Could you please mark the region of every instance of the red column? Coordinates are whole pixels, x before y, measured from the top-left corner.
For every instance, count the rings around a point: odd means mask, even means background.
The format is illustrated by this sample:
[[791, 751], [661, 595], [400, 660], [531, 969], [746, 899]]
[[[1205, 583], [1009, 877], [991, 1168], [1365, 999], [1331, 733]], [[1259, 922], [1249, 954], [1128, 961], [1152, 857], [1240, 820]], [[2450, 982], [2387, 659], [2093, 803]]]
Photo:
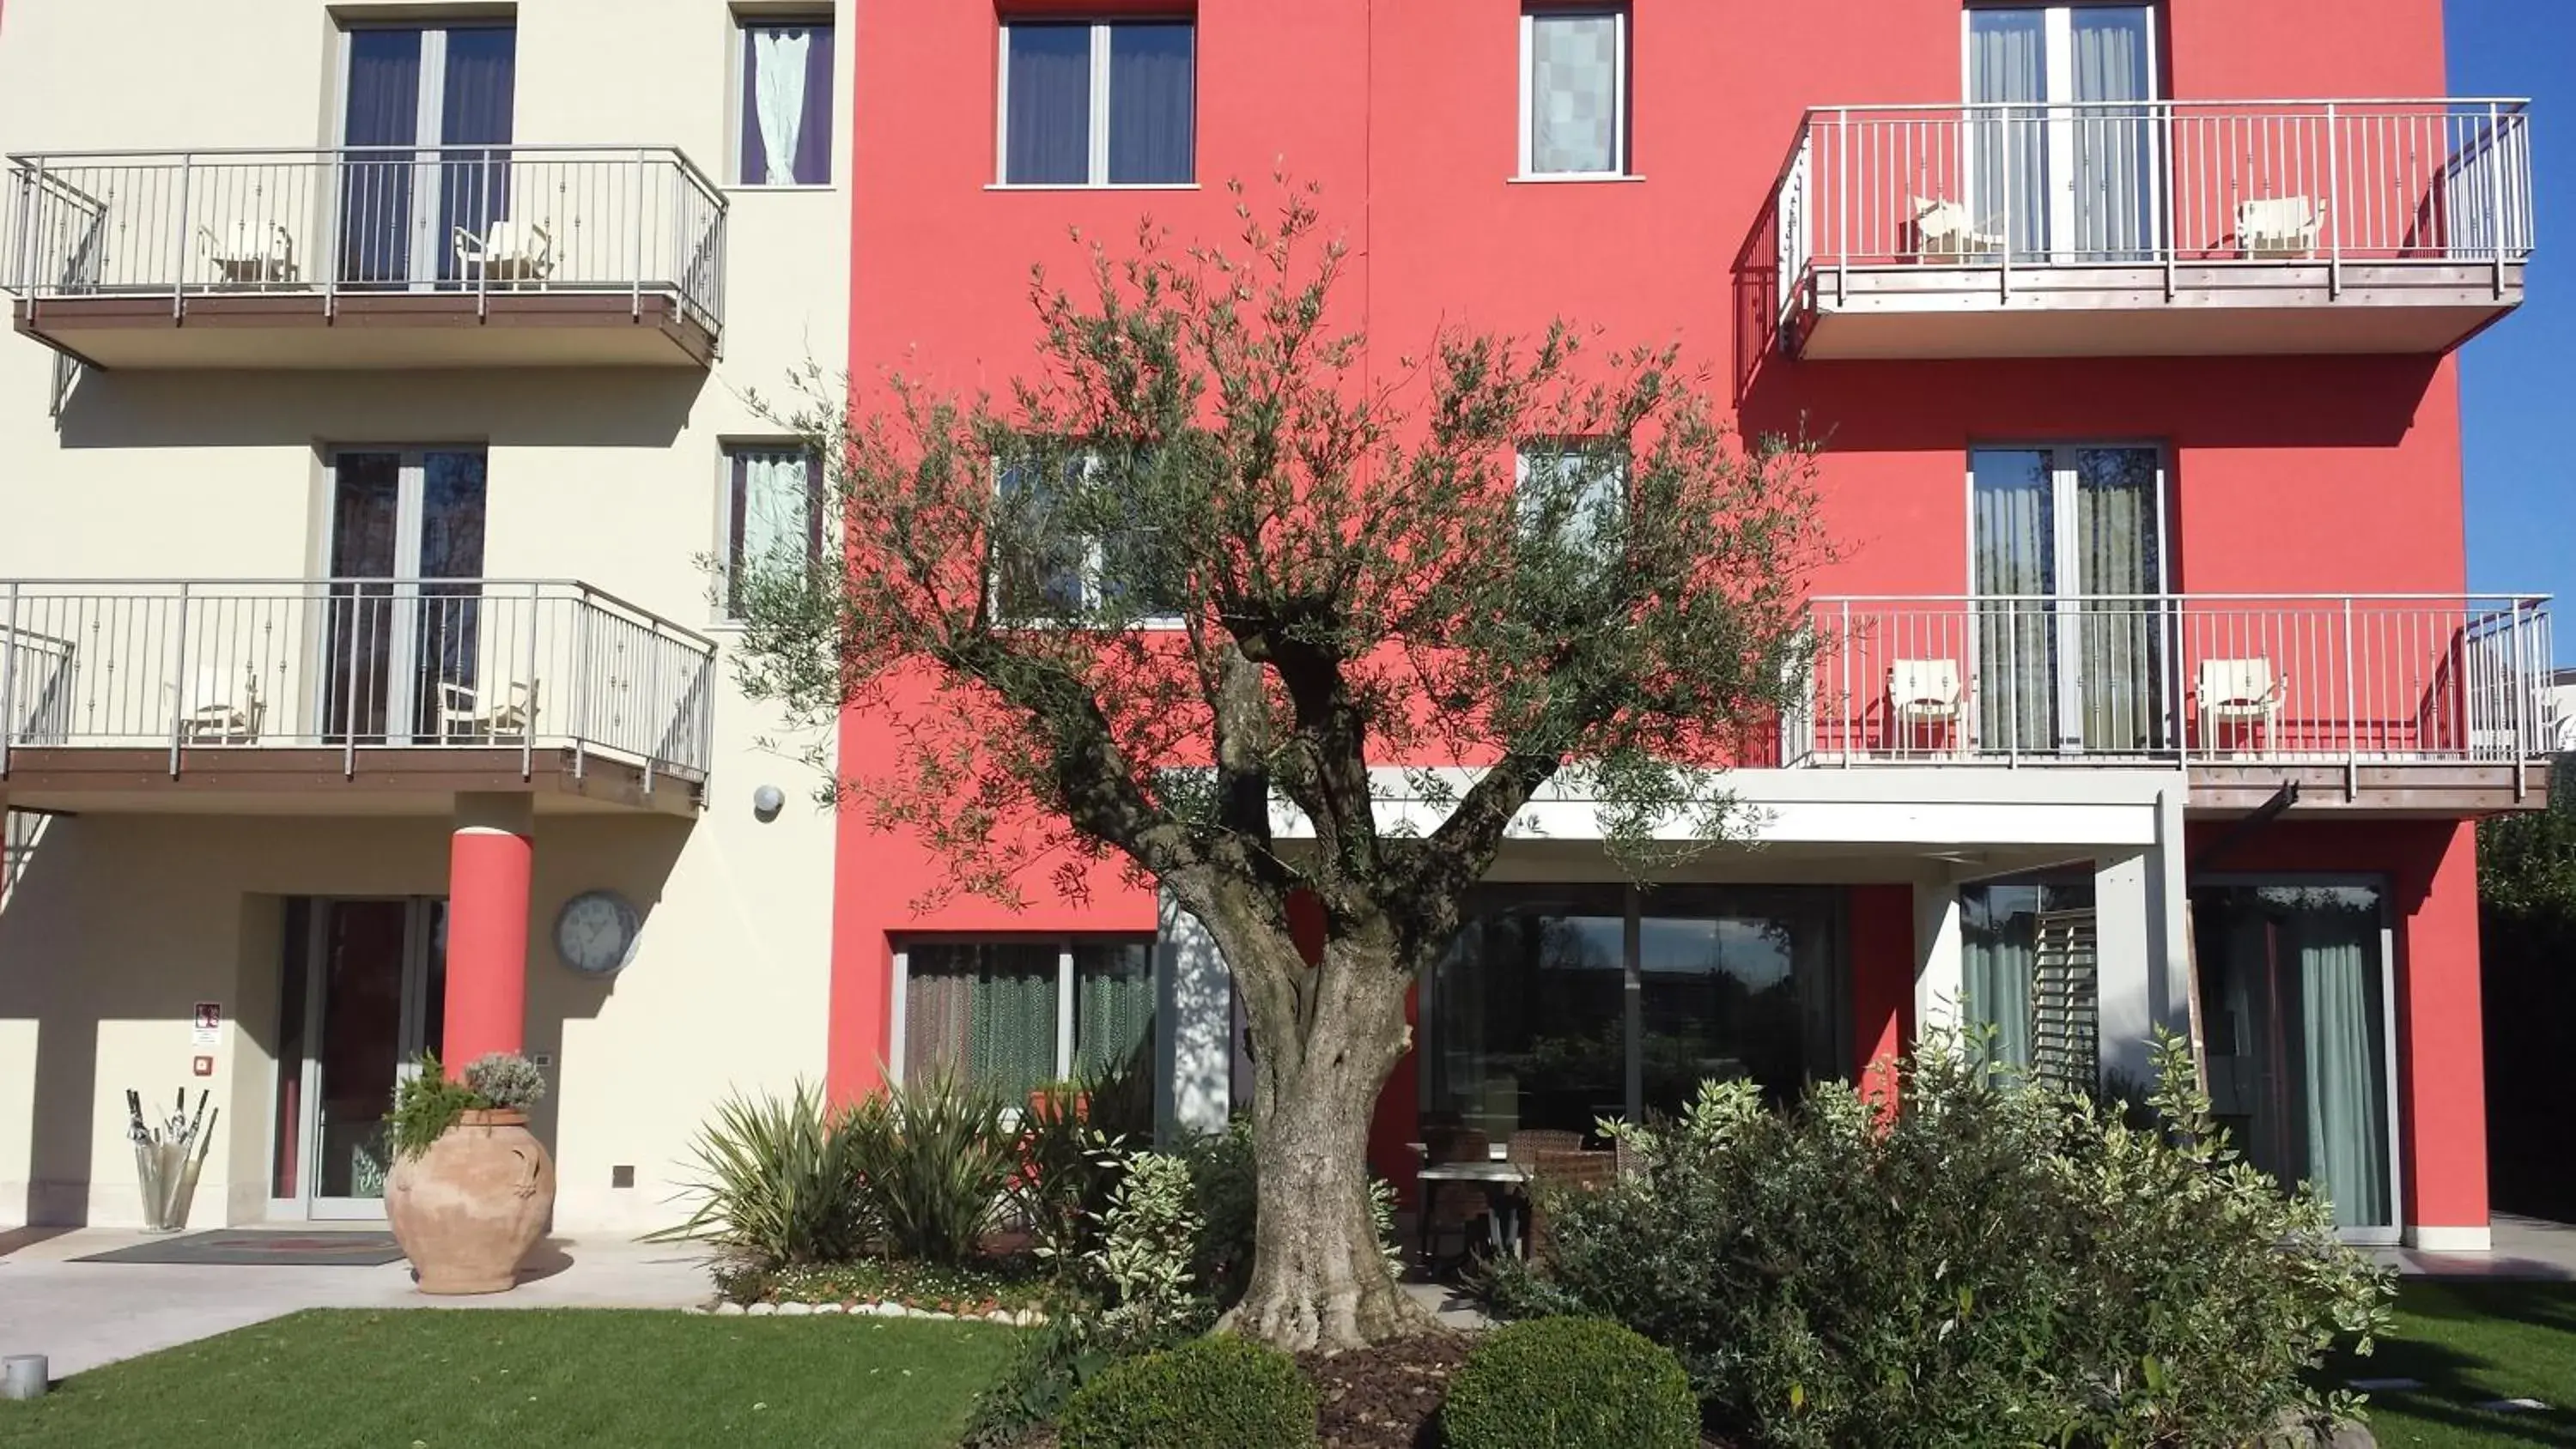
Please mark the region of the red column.
[[1897, 1090], [1897, 1059], [1912, 1048], [1916, 964], [1913, 887], [1909, 884], [1853, 886], [1848, 893], [1847, 955], [1851, 974], [1850, 998], [1857, 1080], [1865, 1093], [1892, 1108]]
[[533, 803], [528, 795], [459, 795], [451, 848], [442, 1059], [452, 1074], [487, 1053], [523, 1050], [532, 863]]
[[[2420, 900], [2397, 932], [2402, 1140], [2405, 1144], [2404, 1215], [2412, 1241], [2427, 1249], [2473, 1249], [2487, 1247], [2489, 1220], [2474, 826], [2463, 822], [2446, 827], [2450, 837], [2432, 857]], [[2407, 880], [2399, 880], [2399, 895], [2409, 895]]]

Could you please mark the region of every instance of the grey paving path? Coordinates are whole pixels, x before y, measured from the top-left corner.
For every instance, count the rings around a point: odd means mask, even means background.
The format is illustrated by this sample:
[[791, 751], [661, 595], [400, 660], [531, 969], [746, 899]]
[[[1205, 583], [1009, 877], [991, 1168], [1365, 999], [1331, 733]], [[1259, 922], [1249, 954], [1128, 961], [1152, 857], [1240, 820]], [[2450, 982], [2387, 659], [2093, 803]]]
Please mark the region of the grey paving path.
[[0, 1354], [46, 1353], [54, 1377], [228, 1331], [300, 1310], [316, 1307], [506, 1309], [545, 1307], [679, 1308], [707, 1300], [711, 1289], [702, 1261], [692, 1250], [614, 1240], [551, 1240], [533, 1253], [520, 1286], [509, 1293], [468, 1298], [431, 1298], [414, 1292], [404, 1262], [372, 1267], [223, 1266], [77, 1263], [70, 1259], [141, 1241], [139, 1232], [85, 1229], [14, 1249], [0, 1257]]
[[2576, 1280], [2576, 1226], [2498, 1213], [2491, 1218], [2492, 1251], [2484, 1253], [2439, 1253], [2408, 1249], [2384, 1251], [2380, 1256], [2407, 1276], [2531, 1280]]

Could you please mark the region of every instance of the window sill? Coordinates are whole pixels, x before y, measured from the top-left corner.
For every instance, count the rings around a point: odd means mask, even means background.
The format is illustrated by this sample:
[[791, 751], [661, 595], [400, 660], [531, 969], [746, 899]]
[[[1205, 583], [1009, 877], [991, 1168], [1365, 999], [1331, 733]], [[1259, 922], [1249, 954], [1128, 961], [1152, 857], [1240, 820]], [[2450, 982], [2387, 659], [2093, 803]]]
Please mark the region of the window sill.
[[774, 184], [735, 183], [724, 185], [720, 189], [728, 194], [803, 193], [831, 192], [839, 189], [836, 182], [810, 184]]
[[989, 192], [1190, 192], [1202, 189], [1198, 182], [1182, 183], [988, 183], [982, 188]]
[[1606, 184], [1641, 183], [1647, 180], [1643, 175], [1624, 173], [1561, 173], [1557, 174], [1519, 174], [1505, 178], [1508, 184], [1521, 185]]

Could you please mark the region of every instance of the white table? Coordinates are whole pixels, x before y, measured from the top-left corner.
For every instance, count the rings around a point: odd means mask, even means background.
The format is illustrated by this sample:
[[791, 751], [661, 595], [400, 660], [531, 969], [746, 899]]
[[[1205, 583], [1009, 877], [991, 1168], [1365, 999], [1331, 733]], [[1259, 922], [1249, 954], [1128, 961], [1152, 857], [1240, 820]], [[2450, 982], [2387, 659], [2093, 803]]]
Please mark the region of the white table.
[[1476, 1184], [1483, 1190], [1492, 1209], [1496, 1247], [1517, 1257], [1525, 1251], [1524, 1235], [1518, 1230], [1516, 1199], [1525, 1201], [1525, 1190], [1534, 1173], [1525, 1164], [1497, 1161], [1427, 1164], [1418, 1169], [1417, 1177], [1422, 1186], [1418, 1228], [1419, 1251], [1426, 1268], [1432, 1264], [1436, 1200], [1442, 1187], [1454, 1183]]

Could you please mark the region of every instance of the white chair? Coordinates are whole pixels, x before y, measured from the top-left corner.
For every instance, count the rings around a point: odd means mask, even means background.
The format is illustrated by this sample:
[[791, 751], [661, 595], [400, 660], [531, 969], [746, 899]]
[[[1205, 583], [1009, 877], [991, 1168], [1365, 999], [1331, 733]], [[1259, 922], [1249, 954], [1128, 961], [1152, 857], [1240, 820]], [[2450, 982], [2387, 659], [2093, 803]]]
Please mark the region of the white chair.
[[246, 670], [235, 685], [226, 671], [216, 666], [200, 670], [192, 686], [182, 698], [177, 723], [181, 743], [193, 745], [245, 745], [257, 742], [264, 720], [264, 704], [260, 697], [256, 675]]
[[495, 219], [480, 236], [461, 226], [454, 228], [454, 247], [461, 277], [478, 278], [487, 283], [515, 286], [525, 283], [542, 283], [549, 277], [555, 263], [550, 232], [543, 223]]
[[280, 223], [272, 222], [266, 249], [253, 248], [245, 241], [225, 242], [209, 227], [201, 224], [197, 229], [198, 250], [211, 266], [218, 280], [227, 285], [256, 285], [272, 283], [293, 283], [297, 278], [293, 235]]
[[2214, 748], [2223, 728], [2232, 728], [2239, 741], [2259, 727], [2267, 744], [2278, 747], [2285, 680], [2276, 674], [2268, 657], [2202, 660], [2197, 664], [2195, 698], [2203, 749]]
[[1953, 659], [1896, 660], [1888, 668], [1887, 706], [1895, 744], [1900, 751], [1913, 751], [1928, 727], [1936, 741], [1947, 735], [1953, 749], [1957, 743], [1957, 727], [1964, 710], [1964, 690], [1959, 666]]
[[2318, 241], [2319, 211], [2312, 199], [2303, 195], [2241, 201], [2236, 208], [2236, 231], [2241, 255], [2248, 260], [2302, 260], [2314, 257]]
[[1912, 214], [1910, 222], [1912, 249], [1918, 262], [1933, 265], [1970, 265], [2003, 251], [2005, 242], [1999, 234], [1979, 230], [1965, 206], [1955, 200], [1911, 197]]
[[444, 682], [439, 685], [438, 736], [441, 742], [453, 742], [525, 738], [530, 734], [538, 707], [538, 681], [510, 681], [496, 702], [485, 697], [485, 692], [462, 684]]

